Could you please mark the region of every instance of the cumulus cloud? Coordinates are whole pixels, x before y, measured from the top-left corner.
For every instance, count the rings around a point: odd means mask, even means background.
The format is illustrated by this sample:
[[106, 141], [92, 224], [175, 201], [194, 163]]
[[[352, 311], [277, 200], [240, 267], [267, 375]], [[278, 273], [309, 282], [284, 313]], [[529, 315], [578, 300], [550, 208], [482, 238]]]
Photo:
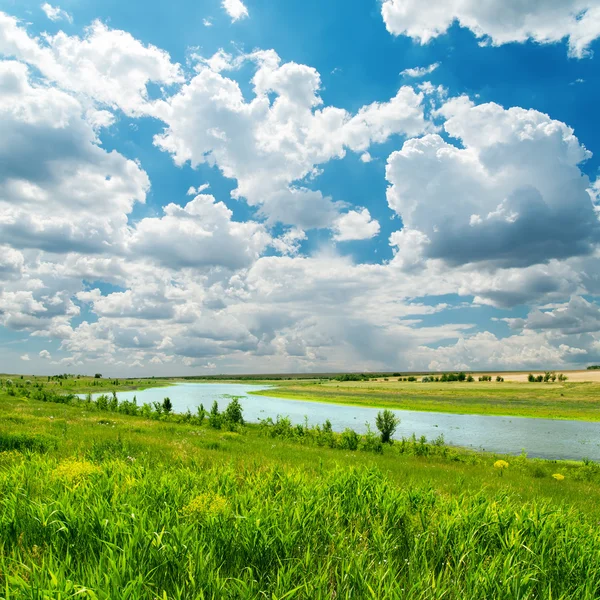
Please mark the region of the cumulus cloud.
[[40, 358], [45, 360], [49, 360], [52, 358], [50, 353], [49, 351], [44, 349], [38, 353]]
[[238, 222], [232, 220], [232, 213], [223, 202], [216, 202], [213, 196], [200, 194], [183, 207], [172, 203], [164, 207], [164, 216], [160, 218], [144, 218], [137, 224], [129, 242], [129, 250], [135, 255], [152, 258], [160, 264], [177, 269], [191, 267], [222, 266], [232, 269], [238, 269], [248, 265], [258, 258], [272, 239], [263, 225], [252, 221]]
[[400, 72], [400, 74], [406, 77], [411, 78], [419, 78], [432, 73], [440, 66], [440, 62], [436, 62], [429, 65], [430, 66], [423, 67], [407, 68]]
[[20, 356], [20, 359], [23, 361], [30, 361], [30, 358], [28, 354], [24, 354]]
[[600, 331], [600, 307], [596, 304], [578, 296], [572, 296], [567, 304], [560, 305], [552, 310], [533, 309], [525, 319], [507, 319], [511, 327], [515, 329], [527, 329], [539, 331], [548, 331], [555, 330], [566, 335], [587, 333]]
[[57, 6], [53, 6], [48, 3], [41, 4], [42, 11], [46, 14], [47, 18], [54, 22], [62, 20], [65, 20], [72, 24], [73, 20], [71, 15]]
[[347, 150], [363, 152], [373, 143], [383, 143], [393, 134], [417, 135], [431, 127], [424, 118], [423, 95], [405, 85], [389, 102], [373, 103], [363, 107], [354, 115], [335, 107], [318, 108], [323, 104], [319, 94], [321, 83], [319, 73], [311, 67], [290, 62], [282, 64], [278, 55], [272, 51], [254, 53], [234, 62], [236, 69], [249, 59], [258, 65], [252, 81], [255, 96], [247, 102], [238, 83], [202, 62], [197, 65], [198, 73], [171, 98], [156, 105], [154, 114], [167, 124], [164, 133], [155, 137], [155, 145], [172, 155], [176, 164], [181, 165], [189, 161], [193, 168], [203, 163], [217, 166], [225, 176], [237, 180], [237, 187], [232, 193], [233, 198], [243, 198], [252, 206], [258, 206], [267, 218], [305, 229], [331, 226], [342, 207], [319, 191], [307, 189], [305, 179], [318, 174], [318, 165], [344, 156]]
[[223, 0], [222, 5], [226, 12], [231, 18], [232, 22], [234, 22], [249, 16], [248, 9], [241, 0]]
[[333, 229], [334, 233], [333, 238], [336, 241], [345, 241], [370, 239], [378, 234], [380, 229], [379, 222], [371, 217], [368, 209], [364, 208], [360, 210], [354, 210], [344, 214], [337, 218], [334, 224]]
[[150, 101], [147, 89], [149, 83], [168, 85], [183, 82], [180, 66], [171, 62], [168, 53], [151, 45], [145, 46], [126, 31], [111, 29], [98, 20], [86, 29], [84, 37], [68, 36], [62, 31], [55, 35], [46, 35], [41, 38], [33, 38], [15, 18], [0, 12], [0, 53], [25, 62], [39, 70], [44, 77], [59, 84], [60, 88], [81, 94], [114, 108], [119, 108], [130, 115], [138, 115]]
[[[438, 133], [406, 141], [402, 149], [391, 154], [388, 160], [386, 175], [390, 185], [387, 192], [388, 204], [402, 218], [405, 229], [391, 241], [399, 248], [397, 255], [400, 261], [406, 249], [405, 239], [418, 240], [419, 252], [423, 258], [439, 258], [451, 265], [478, 263], [505, 268], [529, 265], [591, 253], [599, 240], [600, 226], [588, 190], [591, 184], [579, 167], [591, 155], [579, 142], [569, 127], [538, 111], [519, 108], [506, 109], [492, 103], [477, 106], [464, 97], [447, 101], [437, 113], [443, 118], [446, 133], [460, 142], [462, 148], [446, 141]], [[418, 264], [414, 255], [409, 262]]]
[[14, 248], [34, 248], [61, 253], [76, 250], [87, 252], [103, 252], [110, 246], [118, 246], [127, 224], [127, 215], [135, 202], [144, 202], [149, 183], [146, 173], [133, 161], [127, 159], [115, 151], [109, 153], [100, 148], [94, 127], [86, 120], [84, 108], [75, 98], [57, 89], [32, 83], [26, 65], [13, 61], [1, 61], [0, 69], [0, 237]]
[[556, 43], [568, 39], [569, 56], [580, 58], [589, 55], [589, 45], [600, 36], [600, 3], [596, 0], [554, 0], [543, 2], [527, 2], [495, 0], [484, 2], [477, 0], [433, 0], [428, 2], [426, 11], [419, 0], [384, 0], [381, 11], [387, 30], [394, 35], [406, 35], [423, 44], [445, 33], [455, 20], [462, 27], [468, 28], [484, 43], [488, 42], [497, 46], [512, 42], [523, 42], [530, 40], [539, 43]]

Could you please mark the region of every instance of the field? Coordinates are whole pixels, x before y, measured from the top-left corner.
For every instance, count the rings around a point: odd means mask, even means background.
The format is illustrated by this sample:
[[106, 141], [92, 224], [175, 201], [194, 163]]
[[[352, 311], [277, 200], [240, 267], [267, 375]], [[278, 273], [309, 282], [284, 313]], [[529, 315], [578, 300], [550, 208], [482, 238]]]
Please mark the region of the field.
[[270, 389], [258, 392], [262, 395], [309, 401], [315, 401], [385, 408], [471, 414], [515, 416], [596, 421], [600, 421], [600, 385], [597, 372], [593, 372], [589, 382], [570, 381], [563, 383], [531, 383], [519, 381], [506, 380], [502, 383], [492, 382], [442, 382], [428, 383], [399, 381], [395, 378], [361, 381], [324, 381], [318, 382], [288, 381], [274, 384]]
[[[563, 463], [479, 454], [416, 441], [389, 445], [362, 438], [353, 447], [346, 438], [323, 430], [304, 431], [281, 424], [268, 427], [219, 424], [221, 429], [170, 414], [146, 418], [99, 410], [94, 403], [75, 400], [65, 403], [29, 399], [23, 386], [10, 393], [0, 389], [0, 598], [185, 599], [397, 599], [536, 599], [597, 598], [600, 594], [600, 466], [593, 464]], [[510, 465], [502, 470], [497, 460], [505, 459]]]

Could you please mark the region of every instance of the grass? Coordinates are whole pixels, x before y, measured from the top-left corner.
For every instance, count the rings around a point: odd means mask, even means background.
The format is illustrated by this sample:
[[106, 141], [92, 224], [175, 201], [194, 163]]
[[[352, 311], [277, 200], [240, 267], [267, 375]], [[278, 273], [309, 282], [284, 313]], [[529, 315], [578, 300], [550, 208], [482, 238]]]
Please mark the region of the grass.
[[[162, 419], [154, 420], [98, 411], [93, 405], [41, 402], [0, 392], [0, 598], [185, 599], [328, 599], [333, 598], [480, 599], [597, 598], [600, 594], [600, 467], [592, 464], [563, 463], [449, 450], [421, 454], [386, 445], [382, 454], [301, 443], [299, 438], [273, 436], [274, 430], [251, 425], [229, 432]], [[493, 463], [505, 459], [510, 467], [499, 471]], [[561, 482], [551, 477], [557, 472], [565, 476]]]
[[467, 382], [434, 383], [383, 381], [339, 382], [335, 381], [309, 382], [291, 381], [276, 385], [257, 394], [282, 398], [394, 409], [471, 414], [512, 416], [595, 421], [600, 421], [600, 383], [557, 383]]
[[[532, 383], [508, 382], [471, 382], [428, 383], [400, 381], [389, 377], [389, 381], [375, 380], [353, 382], [349, 381], [296, 379], [272, 381], [256, 379], [251, 381], [230, 379], [219, 381], [224, 382], [264, 385], [265, 389], [254, 394], [297, 400], [323, 402], [391, 409], [454, 413], [596, 421], [600, 421], [600, 382]], [[115, 380], [83, 377], [50, 380], [46, 377], [25, 376], [0, 376], [0, 383], [11, 377], [16, 386], [33, 389], [37, 386], [61, 393], [107, 393], [173, 385], [182, 379], [168, 378], [119, 379]]]

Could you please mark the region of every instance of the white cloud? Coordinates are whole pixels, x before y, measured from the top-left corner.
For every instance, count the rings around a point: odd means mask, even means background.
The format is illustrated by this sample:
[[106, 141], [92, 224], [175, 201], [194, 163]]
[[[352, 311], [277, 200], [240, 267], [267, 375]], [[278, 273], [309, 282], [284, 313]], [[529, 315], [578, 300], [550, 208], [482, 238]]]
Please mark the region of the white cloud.
[[455, 20], [463, 27], [468, 28], [484, 43], [488, 40], [495, 45], [532, 40], [538, 43], [556, 43], [568, 38], [569, 55], [580, 58], [589, 55], [589, 45], [600, 36], [600, 2], [596, 0], [552, 0], [541, 2], [521, 2], [517, 0], [491, 0], [484, 2], [480, 0], [430, 0], [425, 11], [421, 0], [383, 0], [382, 15], [388, 31], [395, 35], [407, 35], [423, 44], [445, 33]]
[[126, 234], [127, 216], [135, 202], [144, 202], [149, 183], [146, 173], [133, 161], [127, 159], [115, 151], [109, 153], [100, 148], [94, 127], [87, 122], [85, 110], [76, 99], [58, 89], [30, 82], [27, 66], [14, 61], [0, 61], [0, 238], [16, 248], [36, 248], [59, 253], [76, 250], [95, 253], [118, 247], [122, 236]]
[[419, 78], [432, 73], [434, 71], [440, 66], [439, 62], [434, 63], [426, 67], [422, 67], [408, 68], [400, 72], [400, 74], [406, 77], [411, 78]]
[[28, 354], [24, 354], [20, 356], [20, 359], [23, 361], [30, 361], [30, 358]]
[[47, 34], [42, 38], [31, 38], [15, 18], [0, 12], [0, 53], [14, 57], [35, 67], [49, 80], [57, 82], [61, 88], [84, 95], [108, 106], [121, 109], [130, 115], [138, 115], [150, 101], [146, 85], [151, 82], [166, 85], [183, 82], [183, 78], [179, 64], [172, 64], [168, 53], [151, 45], [145, 46], [127, 32], [111, 29], [99, 21], [95, 21], [85, 31], [84, 37], [68, 36], [62, 31], [53, 36]]
[[211, 27], [213, 24], [211, 18], [204, 18], [203, 21], [203, 25], [206, 27]]
[[370, 153], [368, 152], [363, 152], [365, 153], [361, 154], [360, 159], [363, 163], [367, 163], [372, 162], [373, 159]]
[[[433, 134], [405, 142], [402, 149], [389, 156], [386, 174], [390, 185], [387, 192], [388, 204], [404, 221], [403, 239], [407, 239], [411, 230], [417, 231], [423, 258], [439, 258], [451, 265], [482, 263], [497, 267], [521, 267], [574, 256], [590, 254], [600, 238], [600, 226], [587, 190], [591, 185], [579, 166], [591, 155], [579, 142], [570, 128], [540, 112], [518, 108], [505, 109], [492, 103], [476, 106], [465, 97], [448, 101], [437, 113], [445, 119], [444, 128], [447, 134], [460, 141], [463, 147], [458, 147]], [[394, 243], [399, 246], [400, 238], [394, 238]]]
[[49, 351], [44, 349], [38, 353], [40, 358], [45, 360], [49, 360], [52, 358], [50, 353]]
[[247, 8], [241, 0], [222, 0], [222, 5], [225, 10], [232, 20], [234, 22], [249, 16]]
[[307, 239], [307, 235], [303, 230], [296, 228], [290, 228], [281, 236], [272, 240], [271, 244], [279, 253], [287, 255], [296, 255], [299, 251], [301, 242]]
[[364, 208], [360, 210], [354, 210], [339, 216], [336, 220], [333, 227], [334, 232], [333, 239], [336, 241], [345, 241], [370, 239], [378, 234], [380, 230], [380, 226], [378, 220], [372, 219], [368, 209]]
[[223, 202], [216, 202], [213, 196], [199, 194], [184, 207], [174, 204], [169, 204], [163, 208], [165, 215], [161, 218], [144, 218], [137, 224], [129, 242], [129, 250], [135, 255], [152, 258], [158, 263], [175, 269], [190, 267], [222, 266], [233, 269], [238, 269], [248, 265], [258, 258], [271, 239], [263, 225], [252, 221], [238, 222], [231, 220], [232, 213]]
[[64, 19], [70, 23], [72, 23], [73, 19], [71, 15], [57, 6], [55, 7], [47, 3], [41, 5], [42, 11], [46, 14], [47, 18], [54, 22], [59, 21]]
[[[332, 107], [318, 108], [323, 103], [319, 96], [320, 76], [313, 68], [295, 63], [282, 63], [274, 51], [254, 53], [243, 58], [257, 63], [257, 69], [252, 81], [255, 95], [250, 101], [246, 100], [238, 83], [200, 62], [197, 75], [168, 100], [157, 104], [154, 114], [167, 124], [165, 131], [154, 139], [159, 148], [172, 154], [176, 164], [181, 165], [189, 161], [193, 167], [203, 163], [217, 166], [226, 177], [236, 179], [237, 187], [232, 193], [233, 198], [244, 198], [252, 206], [258, 206], [269, 219], [305, 229], [331, 226], [342, 206], [317, 191], [308, 190], [304, 183], [306, 178], [318, 175], [318, 165], [344, 156], [347, 149], [363, 153], [371, 144], [384, 142], [393, 134], [417, 135], [431, 128], [424, 118], [423, 95], [405, 85], [389, 102], [373, 103], [363, 107], [353, 116], [343, 109]], [[238, 67], [244, 62], [237, 58], [233, 66]]]
[[210, 184], [206, 183], [196, 187], [192, 186], [187, 190], [186, 195], [195, 196], [201, 193], [210, 188]]

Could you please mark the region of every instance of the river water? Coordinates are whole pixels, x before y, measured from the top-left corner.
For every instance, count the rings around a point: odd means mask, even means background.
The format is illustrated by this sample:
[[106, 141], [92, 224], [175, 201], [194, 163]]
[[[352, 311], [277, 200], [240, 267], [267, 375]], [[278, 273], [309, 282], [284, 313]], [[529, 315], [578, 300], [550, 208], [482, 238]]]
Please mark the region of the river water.
[[[425, 435], [429, 442], [443, 434], [446, 444], [499, 453], [518, 454], [523, 450], [531, 457], [580, 460], [586, 458], [600, 462], [600, 423], [590, 422], [513, 417], [481, 416], [477, 415], [395, 410], [395, 414], [401, 419], [394, 438]], [[184, 413], [188, 408], [194, 413], [201, 402], [208, 411], [216, 399], [222, 411], [230, 400], [226, 396], [238, 396], [242, 406], [245, 420], [249, 422], [257, 422], [268, 417], [275, 419], [278, 415], [289, 417], [293, 424], [303, 423], [306, 416], [310, 425], [321, 424], [328, 418], [336, 432], [349, 427], [360, 433], [365, 433], [367, 421], [375, 432], [375, 418], [379, 409], [318, 402], [309, 402], [247, 394], [252, 391], [264, 390], [266, 386], [222, 383], [182, 383], [164, 388], [151, 388], [141, 391], [117, 392], [119, 400], [132, 400], [135, 395], [138, 405], [148, 402], [161, 402], [167, 396], [172, 400], [174, 412]]]

